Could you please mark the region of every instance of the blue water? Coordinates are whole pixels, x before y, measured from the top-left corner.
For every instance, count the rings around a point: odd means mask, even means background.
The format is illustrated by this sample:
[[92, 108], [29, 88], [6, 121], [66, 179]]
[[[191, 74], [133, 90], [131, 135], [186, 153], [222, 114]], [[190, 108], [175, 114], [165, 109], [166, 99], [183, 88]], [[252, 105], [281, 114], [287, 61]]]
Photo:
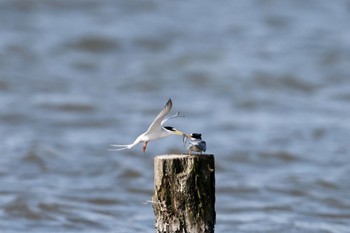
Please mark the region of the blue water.
[[177, 129], [187, 132], [200, 132], [207, 143], [208, 153], [215, 154], [216, 172], [216, 207], [217, 217], [216, 232], [280, 232], [331, 233], [350, 232], [350, 152], [350, 27], [350, 4], [347, 0], [328, 1], [324, 0], [290, 1], [259, 0], [225, 1], [133, 1], [3, 0], [0, 4], [0, 133], [0, 228], [2, 232], [155, 232], [152, 204], [144, 204], [151, 199], [153, 188], [153, 159], [155, 155], [185, 152], [181, 139], [175, 136], [149, 143], [146, 154], [141, 152], [141, 145], [128, 151], [114, 152], [107, 151], [109, 144], [129, 144], [147, 128], [170, 96], [173, 101], [173, 113], [179, 111], [188, 117], [170, 121]]

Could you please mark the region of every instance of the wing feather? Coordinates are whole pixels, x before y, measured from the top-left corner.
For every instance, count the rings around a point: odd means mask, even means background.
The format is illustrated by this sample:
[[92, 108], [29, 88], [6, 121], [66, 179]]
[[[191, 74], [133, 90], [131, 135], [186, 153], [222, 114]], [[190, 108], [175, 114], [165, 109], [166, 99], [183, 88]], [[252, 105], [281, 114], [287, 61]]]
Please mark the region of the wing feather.
[[172, 101], [169, 97], [169, 99], [164, 107], [152, 123], [149, 127], [146, 133], [156, 129], [157, 128], [161, 128], [161, 124], [163, 120], [168, 114], [170, 111], [172, 107]]

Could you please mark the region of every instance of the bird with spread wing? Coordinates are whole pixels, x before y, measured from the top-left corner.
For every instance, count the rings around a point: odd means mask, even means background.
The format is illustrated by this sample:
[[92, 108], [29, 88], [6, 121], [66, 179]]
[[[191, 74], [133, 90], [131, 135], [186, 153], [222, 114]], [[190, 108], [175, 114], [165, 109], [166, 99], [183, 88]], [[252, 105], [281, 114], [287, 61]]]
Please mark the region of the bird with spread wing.
[[149, 127], [148, 130], [136, 138], [136, 139], [133, 143], [126, 145], [118, 145], [112, 144], [111, 146], [116, 148], [111, 149], [109, 150], [116, 151], [133, 148], [136, 144], [143, 143], [143, 152], [145, 152], [147, 147], [147, 143], [150, 141], [155, 140], [166, 137], [172, 135], [183, 135], [184, 133], [178, 130], [171, 126], [163, 126], [165, 122], [169, 120], [170, 119], [178, 117], [183, 117], [185, 116], [181, 116], [179, 112], [172, 116], [167, 118], [165, 118], [168, 114], [170, 111], [172, 107], [172, 101], [169, 97], [169, 99], [164, 107]]

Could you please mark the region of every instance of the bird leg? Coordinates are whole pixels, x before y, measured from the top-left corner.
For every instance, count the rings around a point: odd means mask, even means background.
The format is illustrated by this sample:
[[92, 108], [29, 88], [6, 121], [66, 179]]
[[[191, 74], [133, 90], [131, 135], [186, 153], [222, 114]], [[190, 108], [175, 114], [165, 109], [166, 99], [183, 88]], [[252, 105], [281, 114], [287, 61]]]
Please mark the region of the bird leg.
[[146, 142], [148, 141], [144, 142], [143, 147], [143, 152], [145, 153], [147, 145], [148, 142]]

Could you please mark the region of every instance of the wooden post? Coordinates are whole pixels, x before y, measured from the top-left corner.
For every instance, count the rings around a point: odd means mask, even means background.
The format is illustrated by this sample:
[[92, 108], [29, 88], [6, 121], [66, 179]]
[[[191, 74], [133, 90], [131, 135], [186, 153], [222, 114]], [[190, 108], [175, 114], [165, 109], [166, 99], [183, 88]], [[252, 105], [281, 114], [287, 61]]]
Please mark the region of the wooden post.
[[177, 155], [168, 155], [156, 156], [154, 160], [154, 192], [152, 202], [155, 215], [155, 225], [157, 233], [213, 233], [216, 216], [215, 209], [215, 177], [214, 156], [206, 154], [198, 155]]

